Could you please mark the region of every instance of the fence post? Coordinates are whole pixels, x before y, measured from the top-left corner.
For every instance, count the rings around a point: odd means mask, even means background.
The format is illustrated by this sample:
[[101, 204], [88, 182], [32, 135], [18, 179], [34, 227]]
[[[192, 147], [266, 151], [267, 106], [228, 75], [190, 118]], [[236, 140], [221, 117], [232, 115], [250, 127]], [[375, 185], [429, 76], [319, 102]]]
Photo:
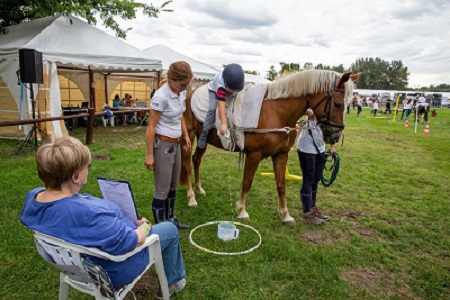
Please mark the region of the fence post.
[[93, 136], [94, 125], [95, 115], [95, 108], [88, 108], [88, 115], [89, 113], [88, 120], [86, 134], [86, 144], [92, 144]]

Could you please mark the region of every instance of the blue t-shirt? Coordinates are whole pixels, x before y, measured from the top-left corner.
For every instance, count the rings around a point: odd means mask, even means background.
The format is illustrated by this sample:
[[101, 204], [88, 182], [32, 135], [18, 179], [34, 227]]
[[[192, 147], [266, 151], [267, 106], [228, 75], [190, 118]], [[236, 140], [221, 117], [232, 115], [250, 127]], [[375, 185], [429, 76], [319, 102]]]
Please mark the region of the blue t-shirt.
[[[100, 199], [87, 194], [78, 194], [48, 203], [37, 202], [35, 198], [38, 193], [44, 191], [44, 188], [38, 188], [29, 192], [26, 197], [23, 209], [20, 215], [20, 220], [27, 228], [77, 244], [89, 247], [94, 247], [113, 255], [122, 255], [135, 249], [138, 239], [135, 230], [137, 226], [130, 218], [123, 214], [115, 204], [107, 200]], [[102, 266], [108, 273], [114, 287], [118, 288], [134, 280], [145, 268], [149, 262], [148, 248], [121, 262], [114, 262], [93, 257], [87, 256], [94, 263]]]

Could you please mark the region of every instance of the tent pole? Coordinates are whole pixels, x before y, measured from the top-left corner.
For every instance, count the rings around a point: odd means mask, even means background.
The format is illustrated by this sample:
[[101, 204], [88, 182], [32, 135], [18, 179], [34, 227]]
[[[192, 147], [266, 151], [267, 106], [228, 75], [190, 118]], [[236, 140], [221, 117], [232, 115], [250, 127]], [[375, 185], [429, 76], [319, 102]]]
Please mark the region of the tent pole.
[[109, 105], [109, 99], [108, 90], [108, 86], [107, 82], [108, 74], [104, 74], [104, 78], [105, 92], [104, 90], [105, 94], [105, 101], [106, 105], [110, 106]]
[[90, 108], [94, 108], [96, 107], [95, 102], [95, 86], [93, 72], [91, 68], [89, 66], [89, 72], [90, 94], [90, 101], [89, 106]]

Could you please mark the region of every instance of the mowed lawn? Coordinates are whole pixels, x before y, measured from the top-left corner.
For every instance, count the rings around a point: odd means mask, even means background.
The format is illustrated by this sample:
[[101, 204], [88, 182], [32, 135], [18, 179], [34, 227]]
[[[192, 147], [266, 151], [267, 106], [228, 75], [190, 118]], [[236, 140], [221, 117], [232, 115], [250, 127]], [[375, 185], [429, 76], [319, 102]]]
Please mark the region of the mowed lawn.
[[[273, 172], [270, 158], [261, 162], [247, 200], [247, 210], [251, 218], [246, 224], [258, 230], [262, 238], [262, 245], [249, 254], [232, 256], [216, 255], [201, 250], [190, 243], [189, 232], [181, 231], [181, 243], [187, 271], [187, 287], [171, 298], [178, 299], [450, 299], [450, 108], [437, 109], [437, 117], [430, 117], [430, 135], [423, 135], [425, 125], [419, 125], [415, 134], [412, 118], [408, 129], [404, 129], [404, 121], [391, 122], [392, 114], [385, 119], [368, 118], [371, 110], [364, 108], [361, 116], [356, 117], [356, 109], [347, 114], [343, 145], [335, 145], [341, 159], [339, 177], [330, 188], [319, 187], [318, 205], [334, 219], [322, 226], [303, 224], [299, 190], [301, 182], [289, 180], [286, 185], [288, 208], [298, 224], [293, 228], [282, 225], [277, 210], [277, 196], [274, 180], [261, 176], [261, 172]], [[0, 140], [1, 198], [0, 221], [0, 299], [58, 299], [59, 274], [37, 254], [31, 233], [21, 225], [18, 219], [27, 191], [42, 185], [37, 176], [33, 149], [16, 156], [17, 140]], [[93, 144], [89, 146], [94, 156], [88, 182], [81, 191], [101, 196], [96, 180], [97, 176], [128, 180], [132, 185], [139, 213], [151, 219], [151, 200], [153, 192], [153, 174], [144, 168], [145, 140], [145, 128], [128, 127], [95, 127]], [[202, 183], [207, 196], [197, 196], [198, 208], [187, 208], [186, 187], [179, 187], [176, 214], [182, 222], [195, 226], [218, 220], [237, 220], [233, 205], [239, 198], [243, 171], [237, 169], [238, 155], [209, 147], [202, 165]], [[258, 236], [250, 229], [240, 226], [240, 238], [230, 242], [223, 242], [217, 238], [217, 225], [210, 225], [196, 230], [192, 237], [196, 243], [213, 251], [228, 252], [242, 252], [258, 244]], [[137, 299], [152, 299], [157, 284], [153, 268], [135, 289]], [[290, 152], [288, 165], [290, 174], [300, 175], [297, 152]], [[71, 134], [85, 141], [85, 128], [76, 128]], [[70, 299], [92, 299], [71, 289]]]

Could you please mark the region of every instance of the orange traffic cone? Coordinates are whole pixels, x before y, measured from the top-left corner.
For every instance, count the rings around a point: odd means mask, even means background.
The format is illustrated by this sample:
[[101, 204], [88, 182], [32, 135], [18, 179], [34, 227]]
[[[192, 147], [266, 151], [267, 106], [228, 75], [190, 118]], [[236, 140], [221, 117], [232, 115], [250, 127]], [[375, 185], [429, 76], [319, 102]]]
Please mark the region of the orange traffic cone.
[[407, 118], [405, 124], [404, 128], [409, 128], [409, 122]]
[[426, 124], [425, 130], [424, 131], [424, 135], [429, 135], [430, 134], [429, 129], [429, 120]]

